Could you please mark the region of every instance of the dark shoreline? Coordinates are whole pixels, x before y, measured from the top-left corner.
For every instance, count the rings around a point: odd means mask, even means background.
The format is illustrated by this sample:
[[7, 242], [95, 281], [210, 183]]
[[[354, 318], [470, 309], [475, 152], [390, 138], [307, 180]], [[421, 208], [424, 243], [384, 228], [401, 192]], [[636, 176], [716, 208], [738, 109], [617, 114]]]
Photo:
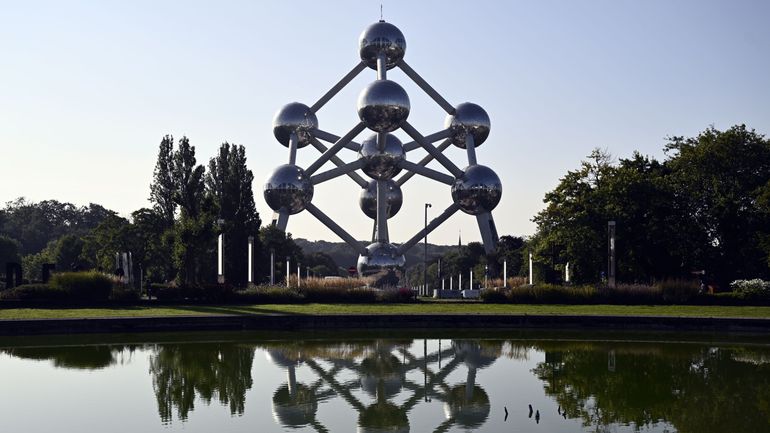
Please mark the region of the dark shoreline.
[[220, 315], [122, 318], [86, 318], [68, 319], [0, 320], [0, 336], [77, 334], [132, 333], [195, 331], [263, 331], [334, 330], [414, 329], [477, 330], [563, 329], [607, 331], [643, 330], [648, 331], [686, 331], [770, 334], [770, 319], [760, 318], [722, 318], [700, 317], [650, 316], [549, 315], [456, 314], [333, 315]]

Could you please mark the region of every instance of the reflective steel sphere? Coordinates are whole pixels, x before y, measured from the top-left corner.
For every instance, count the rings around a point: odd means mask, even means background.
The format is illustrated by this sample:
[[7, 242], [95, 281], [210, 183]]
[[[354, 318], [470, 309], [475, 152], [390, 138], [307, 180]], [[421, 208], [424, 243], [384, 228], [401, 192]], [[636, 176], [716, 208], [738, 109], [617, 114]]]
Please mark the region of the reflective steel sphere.
[[364, 30], [359, 38], [359, 50], [361, 59], [371, 68], [376, 69], [376, 64], [377, 56], [381, 53], [385, 54], [386, 58], [386, 69], [392, 69], [404, 56], [406, 45], [405, 39], [403, 34], [395, 25], [382, 21], [370, 25]]
[[278, 211], [284, 210], [292, 214], [298, 213], [305, 209], [306, 205], [311, 202], [313, 195], [314, 189], [309, 177], [305, 174], [304, 170], [294, 165], [286, 164], [280, 166], [275, 170], [267, 181], [264, 186], [263, 192], [265, 200], [271, 209]]
[[459, 425], [467, 429], [476, 429], [485, 423], [489, 415], [491, 407], [488, 395], [482, 387], [469, 383], [453, 386], [449, 393], [448, 398], [444, 405], [444, 411], [447, 419], [453, 419]]
[[[369, 217], [376, 220], [377, 208], [377, 180], [369, 181], [368, 187], [362, 189], [359, 199], [359, 205], [363, 212]], [[391, 218], [397, 214], [401, 207], [403, 202], [403, 196], [400, 187], [392, 180], [387, 180], [387, 218]]]
[[401, 279], [404, 275], [405, 257], [397, 254], [397, 249], [393, 244], [376, 242], [371, 244], [367, 247], [368, 255], [364, 256], [359, 256], [357, 266], [358, 272], [360, 276], [372, 279], [371, 286], [382, 288], [392, 288], [397, 287]]
[[389, 80], [377, 80], [370, 84], [360, 93], [357, 104], [358, 115], [361, 120], [368, 128], [377, 132], [390, 132], [399, 128], [401, 123], [407, 119], [410, 109], [410, 102], [406, 91], [398, 84]]
[[291, 388], [289, 384], [284, 383], [275, 392], [272, 399], [272, 411], [274, 420], [280, 425], [284, 427], [297, 428], [303, 427], [312, 422], [315, 418], [318, 407], [318, 400], [312, 388], [304, 384], [296, 384], [296, 387]]
[[391, 134], [386, 134], [385, 144], [382, 152], [378, 148], [378, 134], [373, 134], [362, 142], [359, 152], [359, 157], [367, 163], [363, 168], [364, 173], [373, 179], [384, 180], [392, 179], [397, 174], [401, 171], [397, 164], [405, 158], [405, 153], [401, 141], [396, 137]]
[[499, 203], [502, 195], [502, 186], [499, 178], [494, 171], [487, 167], [482, 165], [473, 165], [465, 168], [463, 176], [455, 181], [451, 188], [451, 193], [453, 201], [460, 206], [461, 210], [472, 215], [478, 215], [483, 213], [492, 211]]
[[490, 118], [484, 109], [475, 104], [466, 102], [455, 107], [455, 114], [447, 116], [445, 120], [445, 128], [451, 129], [453, 133], [451, 137], [453, 144], [461, 148], [466, 148], [466, 135], [469, 133], [474, 136], [475, 146], [480, 146], [488, 137], [490, 129]]
[[316, 115], [305, 105], [297, 102], [293, 102], [286, 105], [277, 111], [273, 119], [273, 130], [275, 138], [283, 145], [288, 147], [291, 133], [296, 132], [298, 140], [298, 149], [309, 144], [312, 136], [309, 131], [318, 127], [318, 121]]

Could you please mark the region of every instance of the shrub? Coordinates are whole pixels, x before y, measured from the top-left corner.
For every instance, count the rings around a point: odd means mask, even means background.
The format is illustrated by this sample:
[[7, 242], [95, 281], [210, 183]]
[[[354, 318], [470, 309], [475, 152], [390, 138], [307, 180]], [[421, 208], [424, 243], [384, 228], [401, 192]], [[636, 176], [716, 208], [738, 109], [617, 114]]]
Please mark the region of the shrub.
[[304, 301], [304, 296], [295, 290], [280, 286], [271, 286], [259, 286], [241, 290], [234, 291], [232, 295], [234, 300], [241, 302], [269, 304], [299, 303]]
[[66, 292], [71, 300], [94, 301], [106, 301], [109, 297], [112, 289], [113, 283], [111, 279], [108, 275], [93, 271], [86, 271], [84, 272], [66, 272], [56, 273], [51, 277], [50, 284], [52, 287], [60, 289]]
[[504, 303], [508, 301], [508, 297], [506, 293], [503, 289], [498, 289], [489, 288], [481, 290], [480, 294], [480, 298], [482, 302], [489, 303]]
[[153, 297], [161, 301], [169, 301], [178, 300], [182, 299], [182, 293], [180, 288], [173, 284], [167, 284], [151, 283], [148, 287], [148, 297]]
[[377, 300], [387, 303], [395, 303], [410, 302], [414, 301], [414, 293], [410, 288], [406, 287], [402, 287], [397, 289], [388, 289], [380, 290], [377, 294]]
[[668, 279], [654, 285], [661, 291], [663, 301], [667, 303], [680, 304], [688, 303], [697, 297], [700, 289], [699, 285], [696, 281], [684, 279]]
[[754, 279], [750, 280], [736, 280], [729, 284], [731, 288], [741, 299], [762, 300], [770, 299], [770, 282], [759, 279]]
[[0, 300], [39, 301], [58, 301], [66, 299], [68, 297], [68, 293], [62, 289], [53, 287], [47, 284], [25, 284], [0, 292]]
[[509, 297], [513, 303], [540, 303], [563, 304], [583, 304], [595, 302], [599, 296], [596, 288], [590, 285], [578, 286], [565, 286], [550, 284], [536, 284], [534, 285], [524, 285], [511, 288]]
[[599, 289], [600, 297], [606, 302], [616, 304], [660, 304], [663, 300], [661, 286], [640, 284], [621, 284], [612, 289], [605, 286]]
[[136, 302], [140, 300], [140, 295], [139, 291], [127, 285], [121, 284], [115, 284], [113, 287], [109, 297], [110, 301], [129, 303]]

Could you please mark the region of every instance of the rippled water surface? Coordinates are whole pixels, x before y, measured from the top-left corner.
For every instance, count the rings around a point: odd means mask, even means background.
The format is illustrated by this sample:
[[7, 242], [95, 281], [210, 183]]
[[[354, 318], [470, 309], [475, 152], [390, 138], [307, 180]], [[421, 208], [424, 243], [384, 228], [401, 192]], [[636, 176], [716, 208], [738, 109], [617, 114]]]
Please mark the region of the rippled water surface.
[[770, 432], [770, 347], [766, 339], [729, 336], [655, 336], [551, 332], [494, 334], [494, 338], [478, 338], [479, 334], [443, 334], [376, 333], [368, 334], [256, 333], [136, 335], [87, 337], [4, 339], [0, 343], [0, 431], [6, 432], [286, 432], [583, 432]]

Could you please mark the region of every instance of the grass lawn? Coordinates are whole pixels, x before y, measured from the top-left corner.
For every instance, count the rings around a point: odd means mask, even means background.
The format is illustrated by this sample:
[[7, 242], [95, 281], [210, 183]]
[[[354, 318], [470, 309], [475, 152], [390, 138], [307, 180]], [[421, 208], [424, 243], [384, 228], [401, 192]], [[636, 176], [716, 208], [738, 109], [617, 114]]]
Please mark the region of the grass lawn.
[[598, 315], [714, 317], [770, 318], [770, 307], [766, 306], [634, 306], [612, 305], [527, 305], [470, 303], [446, 301], [423, 301], [415, 304], [298, 304], [230, 305], [212, 306], [200, 305], [119, 307], [109, 308], [20, 308], [0, 309], [0, 320], [9, 319], [101, 318], [108, 317], [157, 317], [203, 315], [318, 314], [469, 314]]

